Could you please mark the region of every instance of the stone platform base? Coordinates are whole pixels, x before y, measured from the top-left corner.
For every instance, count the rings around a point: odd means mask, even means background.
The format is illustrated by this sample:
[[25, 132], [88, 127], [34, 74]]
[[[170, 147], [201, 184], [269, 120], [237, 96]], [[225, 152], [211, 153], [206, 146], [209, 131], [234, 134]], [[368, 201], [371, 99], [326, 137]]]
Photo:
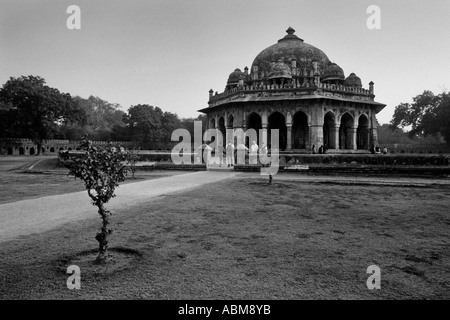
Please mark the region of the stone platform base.
[[[280, 166], [278, 172], [292, 172], [312, 174], [339, 175], [351, 175], [355, 174], [370, 175], [398, 175], [411, 177], [422, 176], [442, 177], [446, 178], [450, 177], [450, 167], [438, 166], [384, 166], [350, 165], [293, 165], [289, 166]], [[259, 172], [261, 168], [261, 165], [236, 165], [234, 168], [235, 171], [248, 172]]]

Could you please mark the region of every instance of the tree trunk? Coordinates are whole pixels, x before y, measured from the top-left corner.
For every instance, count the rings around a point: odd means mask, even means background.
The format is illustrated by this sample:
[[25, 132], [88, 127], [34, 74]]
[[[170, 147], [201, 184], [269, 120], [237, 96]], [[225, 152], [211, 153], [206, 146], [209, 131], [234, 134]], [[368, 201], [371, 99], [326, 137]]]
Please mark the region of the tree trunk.
[[96, 234], [96, 239], [99, 243], [99, 254], [96, 259], [96, 263], [103, 263], [107, 261], [107, 254], [108, 242], [107, 240], [108, 236], [111, 232], [111, 231], [108, 227], [110, 223], [109, 218], [110, 213], [104, 208], [103, 203], [98, 203], [97, 205], [99, 209], [98, 211], [102, 219], [102, 227], [100, 232]]
[[42, 154], [42, 140], [40, 140], [36, 142], [37, 146], [37, 150], [36, 155], [39, 156]]

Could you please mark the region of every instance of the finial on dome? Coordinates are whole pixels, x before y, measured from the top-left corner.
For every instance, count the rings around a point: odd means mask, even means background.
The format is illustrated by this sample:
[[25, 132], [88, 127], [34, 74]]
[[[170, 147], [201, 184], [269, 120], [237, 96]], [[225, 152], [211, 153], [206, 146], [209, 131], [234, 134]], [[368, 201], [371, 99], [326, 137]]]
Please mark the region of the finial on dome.
[[288, 40], [298, 40], [303, 42], [303, 39], [301, 39], [294, 34], [295, 32], [295, 30], [291, 27], [289, 27], [286, 31], [287, 35], [283, 36], [285, 37], [281, 39], [277, 42]]
[[292, 35], [296, 32], [295, 31], [290, 25], [289, 27], [286, 31], [286, 32], [288, 35]]

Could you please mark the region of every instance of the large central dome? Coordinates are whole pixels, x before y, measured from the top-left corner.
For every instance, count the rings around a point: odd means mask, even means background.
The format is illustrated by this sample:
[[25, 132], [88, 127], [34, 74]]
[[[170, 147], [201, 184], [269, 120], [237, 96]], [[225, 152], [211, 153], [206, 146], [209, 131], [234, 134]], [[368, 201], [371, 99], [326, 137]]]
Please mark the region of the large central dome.
[[287, 35], [276, 43], [260, 52], [254, 60], [252, 66], [252, 71], [254, 66], [258, 66], [259, 72], [270, 73], [272, 65], [280, 60], [288, 66], [291, 66], [293, 59], [295, 59], [296, 67], [303, 69], [303, 68], [312, 69], [312, 61], [317, 61], [319, 70], [324, 70], [330, 62], [326, 54], [319, 49], [305, 42], [294, 34], [295, 30], [290, 27], [286, 30]]

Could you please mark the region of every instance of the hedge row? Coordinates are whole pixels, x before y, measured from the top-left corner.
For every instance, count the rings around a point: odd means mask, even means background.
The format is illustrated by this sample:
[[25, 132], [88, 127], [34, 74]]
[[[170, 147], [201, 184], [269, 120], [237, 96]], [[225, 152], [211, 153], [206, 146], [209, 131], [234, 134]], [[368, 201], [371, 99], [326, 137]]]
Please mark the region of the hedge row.
[[[299, 154], [280, 154], [280, 165], [301, 164], [348, 164], [371, 165], [403, 165], [426, 166], [449, 166], [449, 155], [434, 154], [430, 155], [425, 154], [421, 155], [417, 154], [379, 154], [375, 155], [369, 154], [327, 154], [323, 155]], [[172, 162], [171, 153], [145, 153], [139, 155], [139, 162]], [[190, 154], [191, 159], [191, 163], [195, 164], [198, 160], [196, 154]], [[73, 152], [72, 150], [71, 155], [77, 155], [81, 156], [84, 152]], [[248, 153], [246, 156], [246, 163], [248, 163]], [[60, 154], [65, 154], [66, 152]]]
[[444, 155], [401, 155], [397, 154], [393, 155], [391, 154], [383, 155], [385, 154], [377, 155], [335, 155], [286, 155], [280, 156], [280, 164], [349, 164], [372, 165], [404, 165], [427, 166], [449, 166], [449, 157]]

